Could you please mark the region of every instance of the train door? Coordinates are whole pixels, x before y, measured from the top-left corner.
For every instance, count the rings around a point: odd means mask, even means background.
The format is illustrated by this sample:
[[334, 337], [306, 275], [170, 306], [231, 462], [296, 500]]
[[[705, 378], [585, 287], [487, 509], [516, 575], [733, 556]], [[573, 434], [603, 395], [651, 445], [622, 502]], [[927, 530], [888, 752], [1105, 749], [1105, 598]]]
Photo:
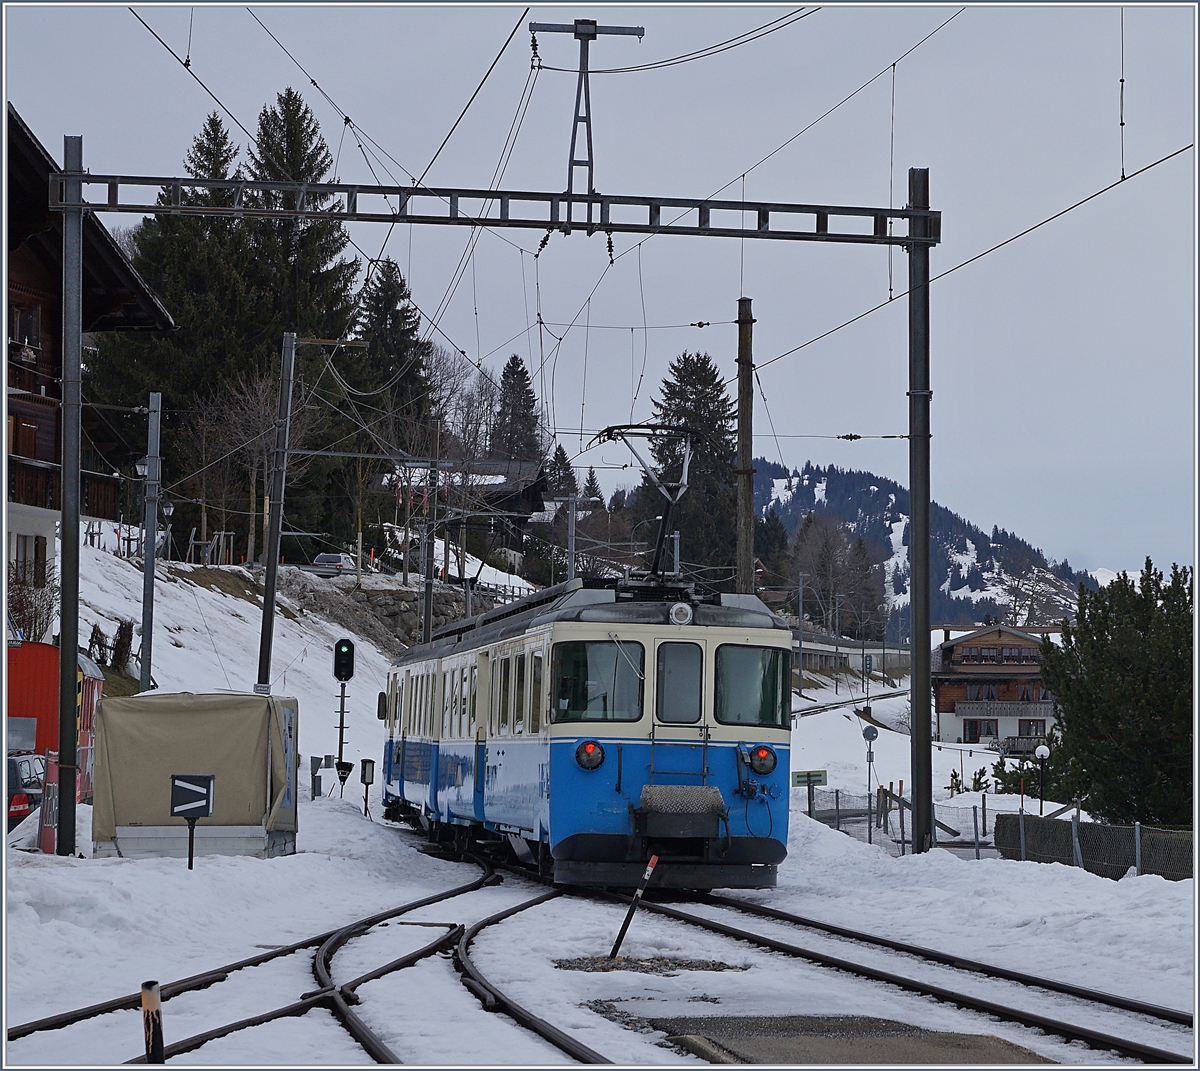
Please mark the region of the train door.
[[660, 640], [656, 645], [650, 667], [654, 681], [651, 727], [649, 780], [651, 784], [709, 784], [709, 721], [704, 715], [706, 689], [710, 691], [707, 642], [682, 635], [679, 639]]

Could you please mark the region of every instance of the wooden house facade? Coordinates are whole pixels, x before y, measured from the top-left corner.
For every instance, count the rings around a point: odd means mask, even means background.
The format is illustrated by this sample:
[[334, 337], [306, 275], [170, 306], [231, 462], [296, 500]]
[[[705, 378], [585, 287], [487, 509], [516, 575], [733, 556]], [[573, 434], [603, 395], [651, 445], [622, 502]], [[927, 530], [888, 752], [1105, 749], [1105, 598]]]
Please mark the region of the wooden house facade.
[[1054, 723], [1053, 697], [1042, 684], [1040, 647], [1042, 635], [995, 624], [951, 639], [947, 630], [946, 639], [932, 650], [931, 673], [938, 738], [944, 741], [992, 746], [1005, 754], [1023, 755], [1032, 753]]
[[[7, 110], [7, 302], [8, 348], [6, 386], [7, 450], [7, 504], [6, 561], [37, 586], [45, 583], [47, 561], [52, 561], [61, 507], [62, 215], [48, 209], [49, 176], [61, 168], [9, 103]], [[94, 214], [85, 214], [83, 230], [83, 332], [173, 330], [174, 321]], [[113, 472], [129, 460], [129, 449], [98, 409], [84, 405], [81, 418], [81, 516], [91, 519], [116, 520], [120, 501], [120, 480]]]

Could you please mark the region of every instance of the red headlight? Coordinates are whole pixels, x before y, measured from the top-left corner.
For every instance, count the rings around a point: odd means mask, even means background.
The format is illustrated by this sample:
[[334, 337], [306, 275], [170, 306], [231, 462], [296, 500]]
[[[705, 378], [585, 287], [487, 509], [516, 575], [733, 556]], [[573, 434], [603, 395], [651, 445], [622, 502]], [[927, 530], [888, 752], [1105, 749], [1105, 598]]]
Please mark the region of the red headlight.
[[763, 775], [770, 774], [775, 768], [777, 764], [777, 757], [772, 748], [762, 745], [751, 748], [749, 763], [754, 772]]
[[584, 770], [593, 770], [599, 767], [604, 761], [604, 749], [598, 742], [589, 740], [579, 744], [575, 753], [577, 762]]

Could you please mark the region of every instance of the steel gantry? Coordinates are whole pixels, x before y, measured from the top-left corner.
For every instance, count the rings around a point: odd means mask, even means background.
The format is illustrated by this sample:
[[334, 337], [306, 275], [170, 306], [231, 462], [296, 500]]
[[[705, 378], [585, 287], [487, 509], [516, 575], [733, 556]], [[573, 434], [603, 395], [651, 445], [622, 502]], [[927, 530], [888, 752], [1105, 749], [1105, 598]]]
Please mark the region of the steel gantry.
[[[79, 244], [84, 212], [288, 220], [300, 219], [529, 229], [570, 233], [573, 218], [589, 233], [722, 237], [902, 247], [908, 253], [911, 632], [911, 737], [914, 851], [931, 847], [932, 815], [929, 572], [929, 249], [940, 241], [940, 213], [929, 208], [927, 168], [909, 170], [909, 203], [902, 209], [722, 199], [608, 195], [594, 192], [544, 192], [450, 187], [404, 186], [90, 174], [83, 170], [82, 138], [67, 137], [64, 171], [49, 177], [49, 208], [64, 213], [63, 352], [62, 636], [78, 631], [78, 465], [82, 274]], [[60, 765], [59, 855], [74, 853], [75, 769]], [[67, 683], [65, 667], [60, 692], [60, 753], [68, 754], [75, 738], [74, 668]], [[192, 191], [224, 193], [201, 204], [189, 203]], [[278, 509], [282, 489], [277, 489], [272, 509]], [[100, 188], [100, 197], [89, 201], [87, 193]]]

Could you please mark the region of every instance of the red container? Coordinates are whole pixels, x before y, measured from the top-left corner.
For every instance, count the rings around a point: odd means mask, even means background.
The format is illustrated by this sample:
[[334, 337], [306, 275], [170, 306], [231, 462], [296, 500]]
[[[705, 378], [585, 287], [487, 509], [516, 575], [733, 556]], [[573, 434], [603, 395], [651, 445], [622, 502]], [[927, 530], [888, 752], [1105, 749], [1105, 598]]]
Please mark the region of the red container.
[[[8, 648], [7, 717], [35, 719], [37, 724], [35, 750], [41, 754], [58, 750], [58, 697], [59, 649], [51, 644], [25, 642]], [[103, 674], [90, 659], [80, 654], [76, 677], [78, 753], [77, 797], [82, 803], [92, 799], [94, 717], [103, 689]]]

